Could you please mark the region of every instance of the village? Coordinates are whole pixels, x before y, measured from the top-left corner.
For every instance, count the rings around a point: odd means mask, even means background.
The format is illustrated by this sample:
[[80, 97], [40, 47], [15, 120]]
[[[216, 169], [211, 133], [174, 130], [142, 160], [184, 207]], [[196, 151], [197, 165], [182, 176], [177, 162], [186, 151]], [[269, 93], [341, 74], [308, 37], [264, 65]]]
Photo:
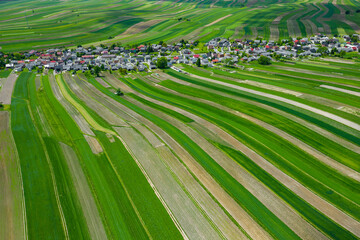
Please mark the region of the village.
[[79, 46], [73, 49], [62, 49], [32, 50], [28, 52], [12, 54], [8, 54], [0, 53], [0, 55], [4, 60], [6, 68], [12, 69], [16, 72], [20, 72], [26, 69], [30, 71], [36, 70], [41, 71], [44, 69], [52, 69], [57, 72], [68, 71], [87, 71], [99, 67], [102, 71], [106, 70], [141, 71], [150, 71], [159, 67], [157, 64], [159, 58], [165, 57], [167, 61], [167, 67], [171, 67], [175, 64], [196, 64], [204, 66], [211, 67], [219, 63], [236, 66], [238, 62], [250, 62], [258, 60], [262, 56], [268, 58], [269, 62], [287, 59], [297, 59], [307, 57], [318, 57], [330, 55], [343, 57], [346, 53], [360, 51], [359, 34], [346, 35], [331, 38], [322, 34], [316, 34], [315, 36], [307, 38], [294, 38], [286, 40], [272, 41], [258, 39], [254, 40], [229, 40], [225, 38], [216, 38], [202, 45], [197, 41], [182, 41], [176, 44], [167, 45], [161, 41], [157, 44], [147, 44], [134, 47], [126, 47], [114, 44], [111, 46], [85, 47]]

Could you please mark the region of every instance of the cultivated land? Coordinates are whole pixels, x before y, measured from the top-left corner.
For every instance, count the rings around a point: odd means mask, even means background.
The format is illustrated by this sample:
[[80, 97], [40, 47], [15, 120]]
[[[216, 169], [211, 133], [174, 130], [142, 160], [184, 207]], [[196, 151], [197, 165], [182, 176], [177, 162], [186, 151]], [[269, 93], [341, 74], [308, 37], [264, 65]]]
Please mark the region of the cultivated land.
[[[255, 0], [152, 1], [148, 0], [120, 1], [110, 0], [34, 1], [0, 1], [0, 67], [7, 65], [0, 75], [0, 240], [85, 239], [205, 239], [278, 239], [282, 240], [303, 239], [360, 239], [360, 62], [357, 54], [360, 29], [360, 3], [356, 0], [329, 1]], [[272, 54], [271, 65], [262, 65], [258, 55], [270, 56], [271, 51], [287, 56]], [[340, 53], [320, 53], [321, 45], [331, 47], [335, 43]], [[171, 68], [159, 69], [161, 55]], [[178, 45], [167, 51], [163, 42]], [[328, 54], [357, 59], [329, 58]], [[105, 46], [95, 49], [99, 44], [112, 45], [108, 52]], [[226, 48], [229, 38], [235, 46]], [[259, 39], [273, 40], [263, 44]], [[38, 52], [30, 49], [49, 49]], [[297, 37], [283, 44], [289, 37]]]
[[[319, 59], [290, 62], [274, 62], [269, 67], [254, 62], [241, 64], [243, 68], [231, 68], [218, 65], [213, 68], [176, 64], [183, 72], [170, 69], [147, 72], [131, 72], [123, 76], [117, 71], [104, 71], [97, 77], [79, 72], [55, 73], [52, 69], [40, 74], [33, 72], [7, 73], [0, 94], [0, 99], [10, 99], [0, 113], [0, 179], [1, 239], [253, 239], [360, 239], [360, 116], [359, 63], [354, 61], [348, 64]], [[119, 87], [125, 95], [119, 96], [114, 94]]]
[[258, 37], [275, 40], [293, 37], [305, 37], [316, 33], [349, 35], [360, 31], [360, 5], [359, 1], [354, 0], [340, 1], [294, 1], [290, 0], [280, 1], [275, 0], [267, 1], [227, 1], [223, 0], [185, 1], [155, 1], [139, 0], [131, 1], [127, 0], [119, 2], [114, 0], [102, 1], [91, 0], [87, 1], [80, 0], [70, 1], [37, 1], [22, 0], [18, 1], [0, 1], [0, 47], [5, 51], [14, 51], [64, 46], [71, 47], [79, 45], [92, 44], [120, 42], [124, 44], [134, 44], [148, 42], [153, 43], [161, 40], [169, 42], [177, 42], [182, 39], [198, 40], [205, 42], [215, 37], [222, 37], [234, 39], [254, 38]]

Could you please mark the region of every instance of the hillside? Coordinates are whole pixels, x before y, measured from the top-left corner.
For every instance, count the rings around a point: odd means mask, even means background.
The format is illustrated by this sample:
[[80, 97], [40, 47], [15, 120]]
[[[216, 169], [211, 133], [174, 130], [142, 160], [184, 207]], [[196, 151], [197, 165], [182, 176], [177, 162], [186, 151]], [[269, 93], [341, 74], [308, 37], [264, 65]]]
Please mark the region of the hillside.
[[165, 41], [175, 42], [181, 39], [207, 41], [215, 37], [223, 37], [235, 39], [242, 38], [261, 38], [274, 40], [292, 37], [307, 36], [317, 33], [334, 34], [351, 34], [360, 31], [360, 2], [355, 0], [321, 1], [252, 0], [226, 1], [222, 0], [204, 1], [146, 1], [142, 0], [128, 1], [97, 1], [93, 0], [85, 1], [81, 0], [71, 1], [0, 1], [0, 46], [5, 51], [13, 51], [65, 46], [74, 46], [92, 43], [102, 40], [108, 43], [119, 42], [133, 44], [137, 43]]
[[207, 68], [179, 64], [180, 72], [171, 69], [122, 75], [117, 71], [102, 71], [98, 77], [78, 72], [57, 74], [52, 70], [39, 74], [32, 72], [12, 73], [2, 72], [0, 98], [5, 104], [0, 113], [0, 213], [0, 239], [262, 239], [359, 239], [360, 235], [360, 104], [359, 63], [335, 59], [276, 63], [267, 67], [256, 63], [242, 64], [243, 70], [223, 67]]

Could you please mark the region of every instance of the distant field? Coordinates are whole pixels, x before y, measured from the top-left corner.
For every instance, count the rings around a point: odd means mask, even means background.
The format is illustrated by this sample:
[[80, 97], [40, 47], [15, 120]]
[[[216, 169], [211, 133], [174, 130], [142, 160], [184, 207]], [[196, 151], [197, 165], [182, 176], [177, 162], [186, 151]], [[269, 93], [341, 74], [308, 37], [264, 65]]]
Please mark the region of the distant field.
[[[360, 66], [358, 62], [345, 63], [326, 60], [276, 63], [266, 67], [256, 63], [244, 64], [245, 70], [221, 67], [209, 68], [177, 65], [189, 74], [168, 70], [122, 75], [118, 72], [102, 72], [100, 78], [86, 77], [83, 73], [41, 74], [26, 72], [18, 74], [2, 72], [3, 80], [10, 81], [17, 77], [12, 96], [10, 109], [0, 111], [0, 205], [1, 239], [232, 239], [360, 239]], [[119, 87], [125, 95], [121, 96], [113, 94]], [[0, 97], [4, 94], [2, 87]]]
[[[293, 36], [305, 36], [320, 32], [330, 34], [350, 34], [355, 32], [360, 23], [360, 14], [355, 11], [360, 8], [358, 1], [339, 1], [335, 2], [321, 1], [242, 1], [207, 0], [203, 1], [151, 1], [139, 0], [131, 1], [125, 0], [120, 2], [112, 0], [104, 1], [85, 1], [81, 0], [69, 1], [38, 1], [20, 0], [18, 1], [0, 1], [0, 46], [5, 51], [36, 49], [94, 43], [100, 41], [106, 43], [119, 42], [133, 44], [147, 42], [157, 42], [161, 40], [172, 42], [187, 39], [206, 41], [219, 36], [230, 38], [254, 38], [259, 37], [276, 40]], [[350, 10], [350, 14], [346, 14], [346, 10]]]

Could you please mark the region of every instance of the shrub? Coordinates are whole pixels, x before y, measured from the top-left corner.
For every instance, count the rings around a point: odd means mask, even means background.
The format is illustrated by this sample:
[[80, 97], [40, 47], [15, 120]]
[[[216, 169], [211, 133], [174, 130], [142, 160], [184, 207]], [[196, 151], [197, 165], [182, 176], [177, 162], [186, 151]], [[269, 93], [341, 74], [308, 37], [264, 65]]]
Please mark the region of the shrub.
[[157, 68], [162, 69], [168, 68], [167, 67], [167, 59], [166, 57], [162, 57], [158, 59], [156, 64]]

